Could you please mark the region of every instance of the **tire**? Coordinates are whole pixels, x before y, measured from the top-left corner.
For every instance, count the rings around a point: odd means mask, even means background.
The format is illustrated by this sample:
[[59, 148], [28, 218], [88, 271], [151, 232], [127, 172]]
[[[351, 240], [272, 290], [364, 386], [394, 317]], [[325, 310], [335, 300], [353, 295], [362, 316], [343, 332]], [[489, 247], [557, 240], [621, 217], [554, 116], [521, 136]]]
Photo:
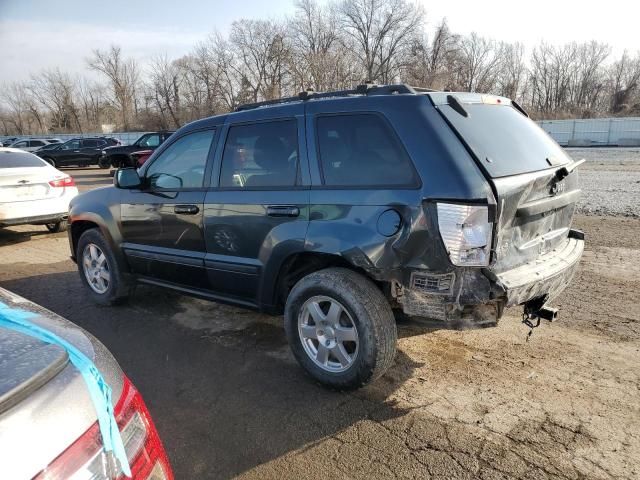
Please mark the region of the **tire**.
[[[127, 278], [123, 276], [115, 257], [108, 243], [98, 229], [93, 228], [86, 231], [82, 234], [78, 242], [76, 252], [77, 265], [81, 279], [89, 294], [96, 303], [104, 305], [113, 305], [125, 302], [131, 294], [133, 286]], [[89, 251], [89, 257], [93, 249], [95, 265], [87, 265], [85, 261], [85, 251]], [[105, 282], [103, 276], [99, 275], [101, 266], [105, 267], [102, 262], [106, 262], [106, 272], [109, 280]], [[90, 283], [88, 278], [94, 278], [95, 282]], [[105, 257], [100, 261], [100, 253]], [[103, 267], [101, 273], [105, 273]]]
[[111, 164], [110, 159], [109, 161], [108, 157], [100, 157], [98, 160], [98, 164], [99, 168], [104, 169], [110, 168]]
[[[357, 389], [380, 377], [393, 363], [396, 347], [397, 333], [395, 321], [390, 305], [380, 290], [367, 278], [351, 270], [340, 268], [331, 268], [313, 273], [301, 279], [290, 292], [285, 309], [285, 329], [292, 352], [305, 371], [318, 382], [327, 387], [339, 390]], [[320, 342], [325, 343], [330, 352], [326, 358]], [[332, 309], [339, 313], [335, 323], [336, 313], [332, 314]], [[316, 309], [316, 305], [320, 307], [321, 313]], [[315, 316], [309, 312], [315, 311]]]
[[55, 168], [57, 168], [57, 166], [56, 161], [49, 157], [44, 157], [43, 160], [45, 161]]
[[68, 221], [66, 220], [61, 220], [61, 221], [54, 223], [50, 224], [46, 224], [46, 227], [50, 233], [57, 233], [62, 232], [67, 230], [68, 225]]

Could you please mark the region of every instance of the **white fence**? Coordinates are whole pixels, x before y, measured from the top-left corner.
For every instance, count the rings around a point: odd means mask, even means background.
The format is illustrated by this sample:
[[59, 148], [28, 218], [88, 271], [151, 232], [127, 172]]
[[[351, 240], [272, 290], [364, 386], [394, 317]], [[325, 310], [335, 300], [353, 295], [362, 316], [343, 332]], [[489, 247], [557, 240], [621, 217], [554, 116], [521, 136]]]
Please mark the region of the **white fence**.
[[640, 146], [640, 117], [628, 117], [624, 118], [581, 119], [565, 120], [545, 120], [537, 123], [561, 145], [566, 146]]
[[[566, 146], [640, 146], [640, 117], [629, 117], [625, 118], [578, 119], [570, 120], [548, 120], [538, 121], [539, 125], [561, 145]], [[30, 136], [40, 138], [54, 137], [65, 141], [72, 138], [82, 137], [101, 136], [106, 134], [94, 133], [68, 134], [36, 135]], [[125, 132], [105, 135], [117, 138], [125, 144], [130, 144], [146, 132]], [[5, 137], [0, 136], [0, 143]], [[27, 138], [27, 135], [19, 138]]]

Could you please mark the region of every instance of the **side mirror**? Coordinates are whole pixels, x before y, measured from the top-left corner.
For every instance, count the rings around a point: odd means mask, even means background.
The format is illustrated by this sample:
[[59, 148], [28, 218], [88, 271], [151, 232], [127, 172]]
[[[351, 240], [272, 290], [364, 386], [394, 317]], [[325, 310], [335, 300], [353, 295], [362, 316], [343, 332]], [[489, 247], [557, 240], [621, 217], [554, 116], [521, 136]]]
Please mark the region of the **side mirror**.
[[138, 174], [137, 169], [133, 168], [122, 168], [117, 170], [114, 176], [114, 186], [118, 188], [127, 189], [131, 189], [136, 188], [141, 186], [142, 182], [141, 178]]

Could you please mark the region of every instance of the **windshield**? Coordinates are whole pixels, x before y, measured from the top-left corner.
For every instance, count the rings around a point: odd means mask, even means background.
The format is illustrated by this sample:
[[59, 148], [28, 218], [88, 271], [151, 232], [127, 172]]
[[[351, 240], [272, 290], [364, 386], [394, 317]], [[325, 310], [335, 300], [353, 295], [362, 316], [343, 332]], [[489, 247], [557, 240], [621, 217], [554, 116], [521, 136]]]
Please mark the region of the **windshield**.
[[42, 167], [47, 165], [44, 161], [34, 155], [24, 152], [20, 152], [0, 151], [0, 169], [9, 168], [39, 167]]
[[463, 109], [468, 112], [468, 117], [464, 116], [449, 105], [440, 105], [441, 111], [477, 156], [492, 178], [502, 177], [541, 170], [565, 164], [571, 161], [559, 145], [531, 120], [510, 106], [472, 103], [463, 103]]

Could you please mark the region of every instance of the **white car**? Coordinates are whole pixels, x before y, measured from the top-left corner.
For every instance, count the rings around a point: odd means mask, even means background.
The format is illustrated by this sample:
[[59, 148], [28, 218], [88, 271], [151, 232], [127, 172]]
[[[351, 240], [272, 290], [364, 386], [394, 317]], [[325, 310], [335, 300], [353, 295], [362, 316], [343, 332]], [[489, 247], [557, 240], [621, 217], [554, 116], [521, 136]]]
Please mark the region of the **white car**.
[[47, 145], [52, 144], [57, 144], [62, 142], [58, 139], [31, 138], [29, 139], [24, 139], [18, 140], [14, 142], [9, 146], [12, 148], [16, 148], [21, 150], [30, 152], [35, 151]]
[[30, 153], [17, 149], [0, 147], [0, 227], [26, 224], [45, 225], [50, 232], [59, 232], [65, 230], [67, 226], [68, 210], [70, 200], [78, 194], [78, 190], [72, 177], [56, 169], [40, 158]]

